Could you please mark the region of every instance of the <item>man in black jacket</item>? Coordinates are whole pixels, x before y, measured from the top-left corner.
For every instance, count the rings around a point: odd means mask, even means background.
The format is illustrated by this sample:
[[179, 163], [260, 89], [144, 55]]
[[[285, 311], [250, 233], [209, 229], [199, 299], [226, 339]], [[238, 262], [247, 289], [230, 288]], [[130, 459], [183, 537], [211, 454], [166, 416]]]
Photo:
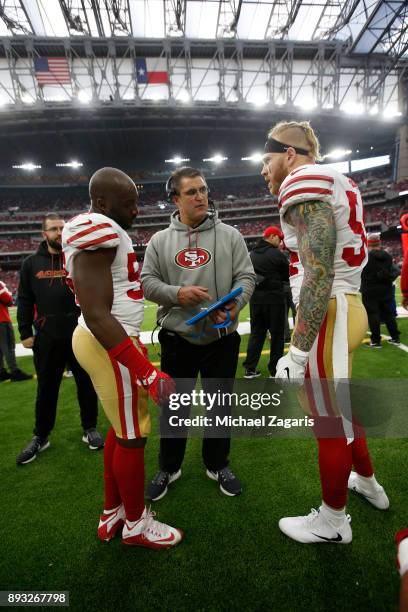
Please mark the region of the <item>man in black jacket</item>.
[[71, 345], [73, 332], [80, 312], [75, 303], [74, 295], [65, 283], [66, 272], [63, 268], [61, 238], [64, 222], [56, 213], [49, 213], [43, 221], [43, 234], [44, 240], [35, 254], [31, 255], [22, 263], [18, 293], [17, 322], [23, 346], [33, 350], [38, 383], [36, 403], [34, 436], [30, 443], [18, 456], [16, 461], [18, 465], [29, 463], [36, 458], [37, 453], [49, 447], [48, 435], [54, 427], [59, 389], [64, 370], [67, 364], [75, 377], [81, 421], [84, 432], [82, 439], [92, 451], [103, 448], [103, 439], [96, 429], [97, 415], [97, 397], [88, 374], [81, 368], [74, 356]]
[[263, 236], [251, 252], [250, 256], [257, 278], [255, 290], [250, 300], [251, 333], [248, 344], [246, 359], [244, 363], [245, 373], [244, 378], [254, 378], [260, 376], [260, 372], [256, 369], [268, 330], [270, 334], [270, 356], [268, 367], [271, 377], [275, 375], [277, 362], [282, 357], [284, 348], [285, 322], [286, 307], [285, 303], [284, 282], [289, 281], [289, 264], [287, 259], [279, 248], [283, 236], [281, 230], [277, 227], [271, 226], [265, 229]]
[[398, 345], [400, 342], [399, 338], [400, 334], [392, 308], [393, 286], [393, 281], [398, 275], [395, 271], [391, 255], [381, 248], [381, 243], [379, 234], [368, 234], [368, 241], [369, 253], [367, 265], [363, 268], [361, 283], [361, 290], [363, 303], [366, 309], [371, 333], [371, 341], [369, 346], [372, 348], [381, 348], [381, 335], [380, 330], [381, 320], [385, 323], [391, 336], [390, 343]]

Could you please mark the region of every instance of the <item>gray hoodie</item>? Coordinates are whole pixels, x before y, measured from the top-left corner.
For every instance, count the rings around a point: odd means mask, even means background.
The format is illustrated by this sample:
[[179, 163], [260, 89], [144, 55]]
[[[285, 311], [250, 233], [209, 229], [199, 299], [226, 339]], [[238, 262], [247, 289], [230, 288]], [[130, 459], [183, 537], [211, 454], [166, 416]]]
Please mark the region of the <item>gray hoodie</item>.
[[[212, 322], [207, 317], [193, 327], [187, 326], [185, 322], [211, 303], [203, 302], [197, 306], [181, 307], [177, 300], [177, 293], [182, 286], [195, 285], [207, 287], [213, 302], [239, 286], [243, 287], [243, 294], [237, 299], [240, 309], [249, 301], [255, 286], [255, 275], [245, 242], [242, 236], [236, 229], [221, 222], [216, 213], [208, 218], [196, 228], [192, 228], [180, 222], [179, 212], [175, 211], [172, 215], [169, 227], [153, 235], [146, 249], [141, 277], [146, 298], [159, 304], [157, 315], [158, 323], [165, 329], [176, 332], [194, 344], [208, 344], [220, 338], [223, 333], [212, 328]], [[228, 335], [237, 329], [238, 323], [236, 319], [227, 330]]]

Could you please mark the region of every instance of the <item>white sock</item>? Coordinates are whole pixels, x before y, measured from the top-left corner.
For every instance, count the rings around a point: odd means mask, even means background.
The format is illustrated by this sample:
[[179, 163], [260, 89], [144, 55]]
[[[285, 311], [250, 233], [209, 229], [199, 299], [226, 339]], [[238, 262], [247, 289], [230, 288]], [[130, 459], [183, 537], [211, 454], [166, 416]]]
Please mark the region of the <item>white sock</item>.
[[121, 504], [115, 508], [107, 510], [105, 509], [104, 508], [103, 513], [104, 515], [108, 515], [113, 513], [115, 512], [120, 508]]
[[346, 515], [345, 512], [345, 508], [339, 510], [332, 508], [326, 504], [322, 500], [321, 510], [324, 516], [333, 524], [337, 525], [343, 522]]

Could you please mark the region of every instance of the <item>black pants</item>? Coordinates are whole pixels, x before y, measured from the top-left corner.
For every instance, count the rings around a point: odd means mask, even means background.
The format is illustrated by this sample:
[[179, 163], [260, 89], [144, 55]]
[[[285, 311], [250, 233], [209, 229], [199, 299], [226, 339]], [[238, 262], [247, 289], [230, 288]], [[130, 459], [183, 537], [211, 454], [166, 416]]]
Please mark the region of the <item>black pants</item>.
[[362, 300], [367, 312], [369, 325], [371, 333], [371, 341], [374, 343], [380, 343], [381, 339], [381, 333], [380, 331], [381, 321], [383, 321], [387, 327], [389, 333], [393, 339], [399, 339], [400, 333], [397, 326], [396, 319], [392, 310], [391, 300], [393, 295], [387, 292], [384, 296], [378, 292], [364, 292], [362, 295]]
[[281, 303], [271, 304], [250, 303], [251, 331], [250, 337], [248, 343], [246, 360], [243, 365], [245, 369], [256, 369], [261, 353], [264, 344], [267, 331], [271, 334], [270, 347], [270, 357], [268, 367], [271, 376], [275, 376], [277, 362], [282, 356], [284, 351], [285, 319], [286, 312], [285, 303], [282, 301]]
[[39, 332], [35, 339], [33, 351], [38, 383], [35, 412], [35, 423], [34, 434], [44, 438], [48, 436], [55, 424], [57, 403], [60, 385], [65, 368], [67, 364], [74, 376], [77, 388], [77, 396], [80, 409], [81, 424], [84, 430], [96, 426], [98, 409], [97, 408], [97, 397], [88, 374], [81, 368], [72, 351], [72, 337], [55, 339], [44, 333]]
[[15, 340], [14, 331], [11, 322], [2, 322], [0, 325], [0, 352], [1, 356], [0, 363], [0, 370], [4, 369], [4, 365], [3, 358], [4, 358], [8, 365], [11, 372], [17, 370], [17, 367], [15, 353]]
[[[208, 345], [194, 345], [176, 334], [163, 329], [158, 333], [161, 346], [161, 369], [176, 379], [177, 393], [191, 392], [195, 386], [195, 381], [200, 373], [203, 390], [208, 393], [224, 392], [232, 393], [239, 354], [240, 337], [237, 331]], [[212, 471], [218, 471], [227, 466], [230, 447], [230, 437], [227, 432], [226, 437], [213, 437], [210, 431], [204, 430], [204, 436], [202, 448], [202, 455], [205, 466]], [[160, 469], [170, 473], [178, 470], [182, 463], [185, 453], [187, 438], [187, 429], [183, 436], [175, 438], [161, 437], [159, 461]], [[161, 432], [168, 430], [169, 409], [165, 408], [162, 413], [161, 422]], [[212, 410], [212, 415], [217, 414], [218, 409], [224, 416], [229, 412], [227, 408], [214, 406]], [[182, 410], [183, 417], [187, 417], [190, 412], [190, 405]], [[178, 435], [183, 432], [177, 431]]]
[[291, 338], [291, 331], [288, 318], [289, 316], [289, 312], [291, 311], [293, 322], [295, 325], [296, 313], [296, 307], [293, 301], [292, 294], [290, 288], [284, 291], [285, 303], [285, 342], [290, 342]]

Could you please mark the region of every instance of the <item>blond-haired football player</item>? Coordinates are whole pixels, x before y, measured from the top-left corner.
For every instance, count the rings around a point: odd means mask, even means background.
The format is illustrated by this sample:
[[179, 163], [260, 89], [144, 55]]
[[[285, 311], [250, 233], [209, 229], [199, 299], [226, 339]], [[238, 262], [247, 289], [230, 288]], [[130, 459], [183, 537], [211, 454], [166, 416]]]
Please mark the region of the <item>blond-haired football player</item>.
[[147, 403], [147, 393], [159, 404], [163, 403], [174, 388], [174, 383], [169, 376], [157, 370], [147, 358], [147, 351], [138, 339], [143, 318], [143, 294], [138, 272], [138, 266], [130, 238], [127, 232], [137, 214], [138, 193], [135, 184], [125, 173], [113, 168], [102, 168], [93, 175], [90, 182], [91, 207], [89, 212], [76, 216], [65, 225], [63, 233], [63, 245], [66, 268], [82, 312], [73, 337], [73, 350], [78, 361], [88, 373], [112, 426], [106, 438], [104, 454], [105, 507], [99, 523], [98, 535], [101, 540], [111, 540], [123, 526], [122, 539], [124, 543], [158, 549], [173, 546], [184, 537], [181, 531], [157, 521], [144, 504], [144, 448], [150, 425]]
[[[362, 428], [341, 414], [345, 406], [336, 405], [336, 396], [327, 381], [333, 378], [344, 392], [344, 383], [351, 375], [352, 353], [359, 346], [367, 328], [367, 315], [358, 295], [362, 270], [367, 260], [366, 238], [361, 195], [355, 182], [327, 166], [315, 164], [320, 159], [319, 142], [309, 122], [280, 122], [269, 131], [264, 153], [262, 173], [271, 193], [278, 196], [278, 203], [285, 244], [290, 251], [290, 282], [294, 300], [298, 307], [298, 314], [288, 353], [277, 364], [276, 379], [284, 382], [309, 380], [302, 390], [310, 412], [315, 418], [315, 433], [318, 439], [322, 502], [320, 508], [305, 516], [282, 518], [279, 523], [280, 529], [291, 538], [303, 543], [320, 542], [349, 543], [352, 539], [350, 518], [345, 512], [348, 487], [358, 492], [377, 508], [387, 509], [389, 502], [382, 486], [376, 481]], [[344, 404], [347, 399], [343, 392]]]

